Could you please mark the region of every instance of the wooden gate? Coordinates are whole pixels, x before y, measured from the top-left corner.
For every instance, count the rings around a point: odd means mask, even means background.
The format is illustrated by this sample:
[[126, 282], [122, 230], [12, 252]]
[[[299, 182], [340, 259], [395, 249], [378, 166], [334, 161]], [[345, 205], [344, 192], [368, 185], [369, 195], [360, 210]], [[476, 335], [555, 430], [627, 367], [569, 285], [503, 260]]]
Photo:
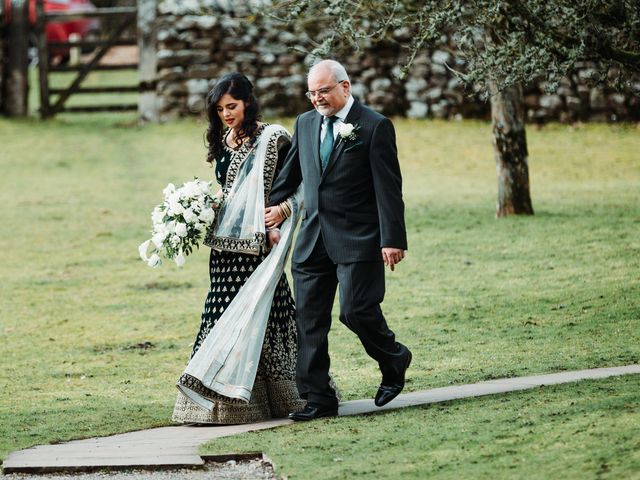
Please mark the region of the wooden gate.
[[[136, 92], [144, 94], [155, 89], [155, 83], [147, 80], [155, 76], [155, 48], [151, 51], [138, 41], [137, 37], [150, 38], [149, 32], [144, 30], [134, 38], [125, 36], [127, 31], [140, 32], [140, 21], [135, 26], [139, 8], [148, 12], [151, 3], [155, 14], [155, 0], [139, 0], [139, 7], [98, 8], [94, 10], [66, 12], [44, 12], [43, 0], [36, 0], [36, 27], [41, 105], [40, 111], [42, 118], [48, 118], [62, 112], [110, 112], [137, 111], [140, 103], [114, 103], [98, 105], [74, 106], [65, 106], [66, 102], [72, 95], [85, 94], [116, 94]], [[98, 40], [83, 40], [76, 42], [47, 42], [46, 33], [47, 22], [71, 20], [92, 17], [115, 17], [119, 22], [107, 38]], [[132, 85], [93, 87], [82, 87], [82, 83], [92, 71], [103, 71], [105, 70], [140, 70], [141, 74], [138, 84]], [[149, 75], [149, 60], [139, 62], [147, 64], [141, 71], [139, 63], [128, 63], [103, 65], [99, 62], [112, 47], [122, 45], [139, 45], [141, 52], [145, 51], [148, 59], [150, 52], [153, 56], [152, 71]], [[94, 49], [92, 57], [87, 62], [74, 65], [51, 65], [49, 48], [69, 48]], [[78, 71], [74, 79], [66, 88], [50, 88], [50, 76], [58, 72], [69, 72]], [[143, 23], [149, 24], [149, 13]], [[155, 21], [155, 15], [151, 15], [151, 21]], [[145, 80], [142, 70], [147, 71]]]

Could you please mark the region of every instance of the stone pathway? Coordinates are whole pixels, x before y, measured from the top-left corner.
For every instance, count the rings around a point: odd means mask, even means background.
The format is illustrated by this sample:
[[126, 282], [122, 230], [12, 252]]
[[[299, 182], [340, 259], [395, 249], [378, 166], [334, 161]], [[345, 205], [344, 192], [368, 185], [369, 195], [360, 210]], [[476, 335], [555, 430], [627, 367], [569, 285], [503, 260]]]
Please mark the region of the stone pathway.
[[152, 471], [140, 469], [121, 471], [99, 471], [91, 473], [59, 473], [41, 474], [15, 473], [2, 476], [3, 480], [138, 480], [142, 479], [147, 480], [276, 480], [280, 477], [275, 474], [273, 466], [268, 462], [258, 459], [237, 462], [233, 461], [223, 462], [205, 462], [204, 467]]
[[[119, 470], [185, 468], [203, 468], [207, 460], [221, 461], [240, 460], [239, 456], [202, 457], [198, 453], [199, 446], [213, 439], [252, 431], [277, 427], [293, 423], [287, 419], [278, 419], [254, 424], [227, 426], [171, 426], [133, 432], [105, 437], [87, 439], [52, 445], [43, 445], [11, 453], [3, 464], [3, 473], [85, 472], [100, 469]], [[465, 385], [439, 388], [402, 394], [389, 404], [381, 408], [376, 407], [372, 400], [357, 400], [341, 403], [339, 410], [339, 416], [354, 415], [447, 401], [457, 399], [531, 389], [541, 386], [640, 373], [640, 364], [619, 367], [603, 368], [494, 380]], [[247, 454], [243, 458], [261, 458], [261, 452]]]

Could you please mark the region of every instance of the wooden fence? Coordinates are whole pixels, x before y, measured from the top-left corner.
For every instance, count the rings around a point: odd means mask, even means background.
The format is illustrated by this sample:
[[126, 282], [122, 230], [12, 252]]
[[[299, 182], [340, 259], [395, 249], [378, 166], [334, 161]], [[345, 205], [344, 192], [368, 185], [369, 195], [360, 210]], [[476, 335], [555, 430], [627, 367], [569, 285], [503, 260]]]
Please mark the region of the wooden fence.
[[6, 42], [4, 52], [6, 59], [4, 71], [3, 112], [9, 116], [25, 116], [28, 112], [28, 35], [29, 31], [28, 14], [28, 0], [12, 0], [5, 3], [5, 25], [4, 30]]
[[[99, 8], [83, 11], [61, 12], [45, 12], [43, 0], [36, 0], [35, 35], [38, 60], [38, 82], [40, 102], [40, 114], [42, 118], [49, 118], [59, 113], [138, 111], [142, 121], [156, 121], [158, 117], [155, 92], [156, 60], [156, 0], [138, 0], [136, 7]], [[28, 70], [28, 41], [30, 29], [28, 22], [28, 0], [11, 0], [10, 18], [7, 27], [9, 39], [6, 97], [4, 111], [9, 115], [19, 116], [27, 114]], [[106, 38], [88, 40], [47, 42], [47, 23], [85, 19], [90, 17], [109, 18], [117, 19], [116, 26]], [[83, 86], [84, 82], [92, 71], [138, 70], [138, 83], [133, 85]], [[77, 106], [68, 106], [69, 98], [76, 95], [97, 94], [110, 94], [119, 95], [125, 93], [139, 93], [137, 103], [115, 102]], [[85, 63], [56, 65], [51, 62], [51, 49], [73, 49], [93, 50], [93, 54]], [[133, 63], [105, 64], [101, 61], [113, 46], [136, 46], [140, 49], [139, 62]], [[77, 72], [70, 84], [63, 88], [53, 88], [50, 77], [63, 72]], [[133, 36], [128, 32], [136, 32]]]

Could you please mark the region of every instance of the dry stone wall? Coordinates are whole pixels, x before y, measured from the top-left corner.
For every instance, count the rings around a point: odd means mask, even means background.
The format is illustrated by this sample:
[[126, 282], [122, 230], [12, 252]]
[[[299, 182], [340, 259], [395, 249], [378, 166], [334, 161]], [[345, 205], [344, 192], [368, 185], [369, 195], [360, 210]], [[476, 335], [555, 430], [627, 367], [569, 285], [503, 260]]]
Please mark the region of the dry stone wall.
[[[253, 80], [265, 117], [295, 115], [311, 108], [304, 95], [306, 88], [306, 73], [311, 59], [305, 52], [311, 48], [313, 33], [283, 30], [281, 25], [268, 18], [237, 18], [211, 13], [217, 7], [222, 13], [229, 4], [209, 1], [207, 14], [193, 14], [187, 3], [165, 0], [159, 4], [157, 92], [161, 119], [203, 114], [207, 93], [221, 74], [239, 70]], [[402, 53], [396, 44], [369, 46], [356, 55], [336, 59], [344, 64], [351, 77], [354, 95], [375, 109], [389, 116], [395, 115], [413, 118], [488, 118], [490, 111], [488, 103], [473, 95], [445, 65], [464, 71], [465, 61], [455, 54], [455, 48], [444, 35], [440, 47], [418, 53], [408, 76], [401, 80], [397, 76]], [[619, 92], [599, 87], [590, 87], [588, 80], [595, 71], [592, 64], [585, 62], [576, 65], [575, 73], [563, 81], [555, 94], [544, 93], [544, 83], [533, 83], [525, 88], [525, 100], [528, 119], [534, 121], [603, 121], [640, 120], [640, 99], [629, 92]], [[409, 31], [396, 31], [397, 40], [405, 40]]]

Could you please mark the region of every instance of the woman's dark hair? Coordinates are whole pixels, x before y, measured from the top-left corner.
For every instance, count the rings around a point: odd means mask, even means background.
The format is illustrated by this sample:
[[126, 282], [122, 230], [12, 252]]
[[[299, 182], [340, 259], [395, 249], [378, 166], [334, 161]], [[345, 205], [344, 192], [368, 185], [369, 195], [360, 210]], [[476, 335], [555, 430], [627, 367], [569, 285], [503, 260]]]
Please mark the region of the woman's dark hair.
[[243, 101], [245, 106], [244, 113], [244, 119], [238, 132], [237, 140], [250, 139], [258, 128], [259, 112], [259, 105], [253, 93], [253, 85], [243, 74], [236, 72], [226, 74], [219, 79], [207, 96], [207, 117], [210, 122], [205, 136], [208, 147], [207, 162], [213, 164], [215, 160], [222, 153], [224, 128], [217, 111], [217, 104], [225, 94], [231, 95], [234, 99]]

